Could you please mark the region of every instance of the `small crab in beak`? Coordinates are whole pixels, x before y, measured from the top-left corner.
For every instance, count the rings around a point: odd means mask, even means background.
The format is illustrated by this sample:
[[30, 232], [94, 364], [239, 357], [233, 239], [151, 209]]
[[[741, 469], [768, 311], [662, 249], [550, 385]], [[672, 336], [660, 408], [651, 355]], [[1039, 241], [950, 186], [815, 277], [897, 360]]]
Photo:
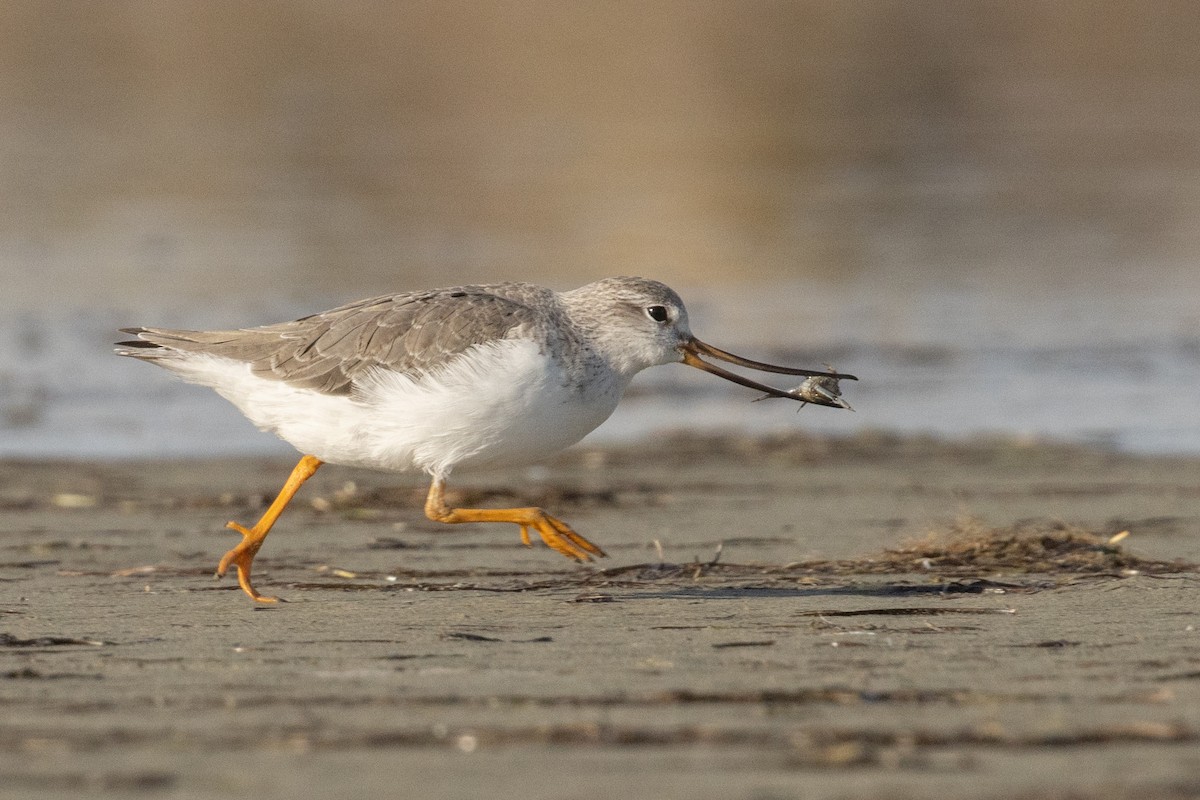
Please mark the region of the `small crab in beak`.
[[[793, 397], [801, 402], [801, 407], [808, 404], [822, 405], [843, 408], [851, 411], [855, 410], [841, 396], [841, 391], [838, 377], [822, 376], [811, 376], [797, 386], [787, 391], [788, 395]], [[771, 399], [773, 395], [763, 394], [752, 402], [756, 402], [767, 399]], [[833, 370], [832, 366], [825, 364], [827, 369]]]
[[[724, 351], [691, 337], [680, 346], [683, 363], [713, 374], [732, 382], [764, 392], [764, 397], [774, 397], [797, 400], [801, 402], [850, 409], [850, 405], [841, 399], [838, 380], [857, 380], [857, 376], [831, 371], [820, 371], [779, 366], [744, 358]], [[701, 355], [755, 370], [780, 374], [805, 376], [809, 379], [790, 391], [781, 390], [752, 380], [724, 369], [702, 359]]]

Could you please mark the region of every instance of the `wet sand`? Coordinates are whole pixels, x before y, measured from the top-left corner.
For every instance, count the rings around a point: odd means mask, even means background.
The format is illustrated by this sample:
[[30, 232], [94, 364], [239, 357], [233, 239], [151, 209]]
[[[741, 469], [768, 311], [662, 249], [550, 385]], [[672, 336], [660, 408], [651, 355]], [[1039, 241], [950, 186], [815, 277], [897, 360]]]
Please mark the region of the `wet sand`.
[[646, 798], [953, 797], [988, 798], [1171, 798], [1200, 796], [1200, 459], [1135, 457], [1059, 446], [996, 441], [958, 444], [862, 435], [852, 439], [663, 438], [632, 449], [577, 448], [542, 468], [463, 475], [451, 503], [544, 505], [608, 551], [610, 559], [577, 567], [542, 546], [524, 550], [512, 526], [442, 526], [424, 520], [420, 479], [329, 468], [319, 472], [267, 541], [257, 563], [257, 586], [289, 602], [259, 607], [211, 570], [236, 537], [221, 527], [228, 518], [250, 523], [291, 467], [278, 461], [0, 464], [0, 796], [27, 797], [126, 796], [399, 797]]

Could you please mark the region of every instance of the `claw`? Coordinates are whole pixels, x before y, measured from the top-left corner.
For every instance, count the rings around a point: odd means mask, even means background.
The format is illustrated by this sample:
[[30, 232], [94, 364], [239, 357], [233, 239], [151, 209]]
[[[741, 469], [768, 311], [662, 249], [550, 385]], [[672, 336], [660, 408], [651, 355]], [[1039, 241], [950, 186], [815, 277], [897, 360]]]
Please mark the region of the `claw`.
[[239, 585], [254, 601], [265, 603], [275, 603], [281, 601], [278, 597], [262, 595], [253, 586], [250, 579], [253, 560], [265, 538], [266, 532], [260, 532], [254, 529], [248, 529], [238, 523], [230, 521], [225, 526], [241, 534], [244, 541], [224, 554], [214, 576], [219, 579], [224, 576], [231, 565], [236, 566]]
[[564, 522], [543, 512], [543, 519], [533, 525], [547, 546], [565, 556], [581, 562], [587, 562], [592, 560], [592, 556], [605, 557], [607, 553], [577, 533]]

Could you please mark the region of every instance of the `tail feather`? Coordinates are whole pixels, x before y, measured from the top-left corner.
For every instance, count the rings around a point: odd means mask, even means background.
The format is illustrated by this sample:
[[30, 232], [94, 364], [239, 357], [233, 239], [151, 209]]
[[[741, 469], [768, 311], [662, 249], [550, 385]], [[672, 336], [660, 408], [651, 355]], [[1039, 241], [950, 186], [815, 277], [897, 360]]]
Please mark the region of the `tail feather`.
[[132, 334], [138, 338], [114, 343], [115, 352], [119, 355], [145, 359], [161, 358], [176, 352], [197, 349], [197, 345], [201, 344], [199, 337], [204, 335], [200, 332], [141, 327], [119, 328], [122, 333]]
[[118, 354], [127, 355], [123, 350], [127, 349], [162, 349], [161, 345], [155, 343], [142, 340], [131, 340], [129, 341], [120, 341], [113, 344], [117, 349]]

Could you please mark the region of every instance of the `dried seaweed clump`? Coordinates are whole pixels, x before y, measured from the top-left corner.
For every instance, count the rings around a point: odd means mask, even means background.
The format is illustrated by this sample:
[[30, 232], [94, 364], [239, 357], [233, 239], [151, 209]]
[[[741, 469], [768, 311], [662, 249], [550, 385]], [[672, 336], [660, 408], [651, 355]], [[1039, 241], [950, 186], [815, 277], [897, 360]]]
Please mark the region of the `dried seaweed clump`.
[[987, 571], [1038, 573], [1122, 573], [1137, 572], [1174, 573], [1196, 570], [1197, 565], [1182, 561], [1165, 562], [1141, 558], [1126, 551], [1119, 543], [1126, 537], [1099, 534], [1074, 525], [1047, 521], [1023, 522], [1009, 527], [993, 528], [973, 518], [958, 521], [945, 530], [934, 531], [923, 538], [887, 551], [888, 556], [907, 561], [925, 570], [935, 570], [944, 574], [964, 575]]

